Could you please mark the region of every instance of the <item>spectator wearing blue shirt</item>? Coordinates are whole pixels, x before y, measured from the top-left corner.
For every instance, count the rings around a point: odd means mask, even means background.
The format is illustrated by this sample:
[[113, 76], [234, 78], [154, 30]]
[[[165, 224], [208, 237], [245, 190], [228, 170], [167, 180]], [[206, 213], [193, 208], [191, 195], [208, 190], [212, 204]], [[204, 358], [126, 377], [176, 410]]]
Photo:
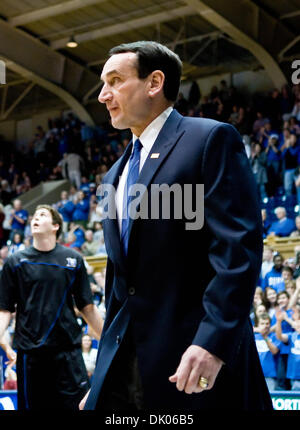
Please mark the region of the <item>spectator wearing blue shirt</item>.
[[268, 146], [269, 138], [271, 135], [276, 134], [276, 130], [272, 130], [272, 126], [270, 121], [271, 120], [267, 119], [264, 125], [260, 127], [260, 129], [257, 134], [256, 137], [259, 141], [259, 142], [263, 147], [264, 149]]
[[73, 223], [71, 223], [69, 232], [67, 234], [67, 243], [65, 243], [65, 246], [67, 246], [71, 248], [74, 248], [80, 252], [82, 244], [85, 242], [85, 234], [84, 229], [80, 226]]
[[292, 268], [288, 266], [284, 266], [282, 269], [281, 273], [282, 281], [279, 282], [279, 281], [275, 284], [274, 284], [273, 288], [276, 289], [277, 294], [281, 292], [286, 290], [286, 287], [287, 283], [293, 279], [293, 270]]
[[81, 180], [81, 184], [80, 189], [81, 190], [85, 193], [86, 197], [89, 197], [90, 191], [89, 185], [89, 181], [87, 177], [86, 176], [82, 176]]
[[88, 148], [89, 148], [95, 144], [95, 133], [93, 128], [89, 126], [84, 123], [82, 123], [80, 131], [81, 135], [81, 139], [84, 144], [85, 153], [86, 152], [88, 152]]
[[288, 356], [286, 377], [290, 380], [291, 390], [300, 391], [300, 319], [297, 319], [293, 324], [295, 331], [291, 332], [284, 333], [282, 329], [282, 323], [284, 319], [284, 312], [278, 312], [277, 315], [276, 334], [277, 338], [289, 346], [289, 351]]
[[278, 134], [271, 134], [268, 139], [268, 143], [266, 147], [265, 152], [267, 155], [267, 165], [268, 187], [268, 192], [269, 196], [274, 196], [276, 192], [277, 187], [279, 186], [281, 182], [280, 178], [281, 166], [281, 152], [279, 147]]
[[17, 199], [13, 202], [13, 210], [11, 214], [11, 218], [10, 221], [11, 227], [10, 240], [13, 240], [13, 237], [15, 233], [19, 233], [22, 237], [23, 238], [25, 228], [28, 218], [28, 214], [27, 210], [23, 209], [21, 200]]
[[276, 254], [273, 258], [273, 268], [268, 272], [266, 274], [263, 280], [262, 281], [262, 287], [265, 291], [267, 287], [271, 287], [275, 289], [276, 293], [277, 293], [279, 289], [283, 290], [284, 288], [284, 281], [282, 276], [283, 264], [283, 258], [281, 254]]
[[74, 229], [74, 233], [76, 237], [76, 240], [74, 246], [80, 248], [85, 241], [85, 231], [80, 226], [76, 225], [75, 225]]
[[271, 324], [269, 315], [266, 313], [262, 313], [258, 318], [257, 330], [255, 333], [255, 339], [256, 345], [262, 368], [266, 381], [269, 391], [275, 390], [276, 384], [276, 363], [274, 357], [279, 351], [280, 341], [276, 338], [275, 334], [270, 332], [270, 328]]
[[265, 209], [261, 209], [262, 220], [263, 232], [263, 238], [265, 239], [267, 237], [269, 228], [270, 228], [271, 224], [270, 220], [268, 219], [267, 210]]
[[90, 198], [94, 195], [96, 194], [96, 184], [92, 182], [89, 182], [88, 178], [87, 178], [83, 176], [82, 178], [82, 182], [80, 187], [80, 191], [81, 190], [85, 193], [86, 199], [90, 201]]
[[72, 221], [85, 227], [86, 228], [87, 223], [89, 215], [90, 205], [89, 206], [89, 201], [86, 197], [85, 193], [81, 190], [77, 193], [77, 201], [78, 202], [74, 201], [75, 207], [72, 217]]
[[292, 219], [287, 218], [286, 213], [286, 209], [283, 207], [277, 207], [274, 211], [277, 217], [278, 221], [274, 222], [269, 229], [268, 234], [269, 235], [282, 237], [286, 237], [290, 235], [296, 228], [294, 220]]
[[68, 196], [68, 192], [66, 191], [62, 191], [61, 194], [61, 200], [54, 205], [54, 208], [62, 215], [63, 219], [63, 231], [65, 234], [68, 230], [69, 223], [72, 221], [72, 216], [75, 209], [75, 206]]
[[[292, 317], [294, 312], [293, 310], [289, 308], [289, 295], [285, 290], [277, 294], [277, 301], [279, 309], [276, 312], [275, 317], [273, 323], [275, 323], [276, 330], [278, 325], [277, 323], [278, 317], [279, 316], [282, 333], [288, 333], [294, 331], [293, 326], [293, 321]], [[282, 343], [280, 347], [280, 352], [278, 357], [277, 366], [277, 390], [290, 390], [290, 382], [287, 377], [287, 369], [288, 355], [290, 351], [290, 344]]]

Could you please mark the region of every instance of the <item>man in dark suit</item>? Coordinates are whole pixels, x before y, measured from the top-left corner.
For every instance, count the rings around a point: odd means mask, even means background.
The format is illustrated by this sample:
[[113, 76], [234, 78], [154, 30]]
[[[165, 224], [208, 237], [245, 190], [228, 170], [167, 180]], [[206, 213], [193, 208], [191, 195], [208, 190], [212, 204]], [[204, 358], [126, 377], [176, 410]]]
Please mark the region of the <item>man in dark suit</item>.
[[[81, 409], [145, 410], [154, 409], [195, 410], [210, 409], [271, 410], [272, 405], [257, 355], [249, 313], [261, 265], [262, 247], [262, 227], [255, 183], [240, 135], [232, 126], [209, 119], [182, 117], [173, 107], [179, 89], [182, 65], [179, 57], [167, 48], [155, 42], [138, 42], [114, 47], [102, 71], [103, 86], [98, 99], [107, 106], [113, 127], [120, 129], [130, 128], [134, 137], [122, 156], [104, 177], [102, 186], [117, 193], [108, 192], [108, 206], [115, 203], [117, 216], [107, 216], [102, 223], [108, 256], [105, 290], [107, 313], [91, 390], [79, 405]], [[169, 197], [169, 216], [164, 216], [163, 209], [152, 204], [156, 187], [163, 184], [170, 187], [177, 185], [176, 193]], [[136, 210], [145, 209], [141, 217], [125, 216], [131, 203], [128, 188], [136, 182], [143, 187]], [[201, 190], [200, 184], [204, 185], [203, 223], [201, 221]], [[196, 206], [195, 221], [191, 224], [191, 212]], [[178, 186], [182, 191], [182, 201], [178, 204]], [[166, 193], [160, 200], [163, 207], [167, 197]], [[145, 207], [149, 210], [146, 218]]]

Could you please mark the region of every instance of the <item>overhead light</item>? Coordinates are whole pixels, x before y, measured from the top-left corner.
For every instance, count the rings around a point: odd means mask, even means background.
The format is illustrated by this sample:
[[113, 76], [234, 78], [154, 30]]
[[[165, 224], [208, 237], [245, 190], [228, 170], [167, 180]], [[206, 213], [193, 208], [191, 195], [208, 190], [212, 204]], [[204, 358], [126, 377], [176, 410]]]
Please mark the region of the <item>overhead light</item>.
[[73, 36], [72, 36], [68, 42], [67, 45], [69, 48], [74, 48], [78, 46], [78, 44], [75, 40]]

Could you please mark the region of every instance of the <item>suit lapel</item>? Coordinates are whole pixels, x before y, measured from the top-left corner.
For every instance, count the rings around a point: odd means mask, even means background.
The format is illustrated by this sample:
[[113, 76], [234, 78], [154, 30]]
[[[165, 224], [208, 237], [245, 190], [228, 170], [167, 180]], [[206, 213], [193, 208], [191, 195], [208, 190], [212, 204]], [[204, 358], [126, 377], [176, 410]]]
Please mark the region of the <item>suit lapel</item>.
[[[143, 184], [147, 189], [150, 184], [153, 177], [160, 167], [172, 149], [184, 133], [184, 129], [178, 128], [183, 117], [175, 110], [173, 110], [160, 132], [145, 162], [138, 179], [138, 183]], [[126, 271], [126, 266], [120, 240], [120, 233], [117, 219], [107, 219], [103, 220], [103, 226], [106, 244], [108, 242], [107, 251], [109, 256], [113, 262], [118, 264], [125, 273]], [[121, 158], [115, 163], [105, 177], [103, 183], [112, 184], [116, 190], [122, 172], [131, 153], [132, 147], [132, 142], [130, 142]], [[129, 221], [129, 241], [134, 220], [131, 218]], [[152, 153], [159, 153], [159, 158], [151, 158]], [[110, 199], [115, 199], [115, 195], [110, 195]], [[115, 205], [114, 201], [110, 204]]]
[[[158, 136], [145, 162], [141, 171], [138, 179], [138, 183], [143, 184], [147, 188], [148, 188], [153, 177], [160, 167], [170, 152], [184, 133], [186, 131], [183, 129], [179, 129], [179, 124], [183, 117], [174, 109], [165, 123]], [[134, 221], [131, 217], [129, 221], [128, 233], [130, 242], [130, 235]], [[156, 154], [154, 153], [159, 153], [159, 158], [151, 158], [151, 154]], [[140, 197], [141, 200], [143, 193]]]
[[[112, 219], [107, 218], [103, 220], [103, 229], [105, 238], [105, 242], [109, 245], [106, 246], [107, 252], [112, 261], [120, 266], [125, 271], [124, 261], [121, 247], [119, 225], [118, 226], [117, 213], [116, 218]], [[103, 183], [112, 185], [116, 191], [120, 176], [122, 173], [127, 161], [130, 156], [132, 148], [132, 141], [127, 146], [121, 158], [115, 163], [107, 174], [104, 178]], [[115, 207], [115, 193], [109, 193], [108, 197], [110, 206]]]

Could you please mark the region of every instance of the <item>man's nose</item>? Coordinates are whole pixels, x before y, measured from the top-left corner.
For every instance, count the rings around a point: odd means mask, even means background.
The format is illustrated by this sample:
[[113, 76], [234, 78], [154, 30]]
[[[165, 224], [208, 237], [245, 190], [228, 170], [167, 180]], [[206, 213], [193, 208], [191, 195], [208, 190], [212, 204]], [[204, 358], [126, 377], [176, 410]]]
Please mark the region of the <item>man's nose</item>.
[[105, 103], [112, 98], [112, 94], [110, 90], [107, 87], [105, 83], [104, 85], [103, 85], [98, 97], [98, 101], [101, 103]]

